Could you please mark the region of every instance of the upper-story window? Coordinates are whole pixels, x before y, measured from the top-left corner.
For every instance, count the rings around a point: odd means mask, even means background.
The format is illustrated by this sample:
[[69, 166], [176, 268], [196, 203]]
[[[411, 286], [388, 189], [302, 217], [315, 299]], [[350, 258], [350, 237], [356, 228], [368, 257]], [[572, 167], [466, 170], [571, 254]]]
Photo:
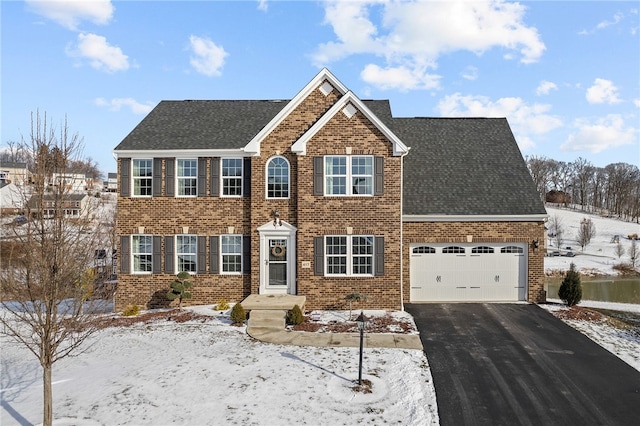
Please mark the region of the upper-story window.
[[178, 189], [177, 196], [197, 196], [197, 159], [177, 159], [177, 175]]
[[133, 176], [133, 196], [152, 196], [152, 160], [148, 159], [134, 159], [132, 172]]
[[373, 179], [374, 173], [373, 160], [373, 156], [327, 156], [325, 159], [325, 195], [339, 195], [354, 196], [373, 195]]
[[151, 235], [132, 235], [132, 247], [131, 251], [133, 262], [133, 273], [151, 273], [152, 271], [153, 240]]
[[289, 163], [284, 157], [275, 157], [268, 162], [267, 169], [267, 198], [289, 198]]
[[239, 158], [222, 158], [222, 196], [242, 196], [243, 178], [243, 159]]

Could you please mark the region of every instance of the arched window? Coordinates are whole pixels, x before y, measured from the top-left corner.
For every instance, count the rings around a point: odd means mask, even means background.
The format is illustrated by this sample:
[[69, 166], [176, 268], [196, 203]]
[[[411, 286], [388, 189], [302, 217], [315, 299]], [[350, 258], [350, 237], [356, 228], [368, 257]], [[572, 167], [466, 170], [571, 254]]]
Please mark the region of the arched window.
[[289, 198], [289, 163], [284, 157], [274, 157], [267, 163], [267, 198]]
[[413, 251], [414, 254], [435, 254], [436, 252], [435, 248], [427, 246], [420, 246], [414, 248]]

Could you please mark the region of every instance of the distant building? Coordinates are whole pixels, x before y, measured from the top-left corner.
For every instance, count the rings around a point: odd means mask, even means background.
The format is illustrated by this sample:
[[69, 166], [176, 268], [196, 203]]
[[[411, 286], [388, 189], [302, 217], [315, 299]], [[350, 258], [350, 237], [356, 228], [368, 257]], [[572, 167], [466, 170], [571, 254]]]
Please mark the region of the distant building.
[[[31, 216], [41, 216], [44, 218], [51, 218], [55, 217], [57, 211], [63, 211], [66, 218], [87, 218], [89, 209], [89, 197], [83, 193], [72, 193], [63, 196], [61, 201], [52, 194], [46, 194], [42, 197], [32, 197], [27, 204], [28, 208], [28, 214]], [[62, 206], [56, 206], [58, 202], [62, 202]]]
[[27, 167], [27, 163], [21, 162], [0, 162], [0, 183], [12, 183], [19, 186], [26, 184], [30, 182], [31, 173]]
[[0, 182], [0, 214], [16, 214], [23, 210], [23, 200], [22, 193], [18, 187], [15, 184], [11, 183]]
[[108, 173], [108, 178], [106, 182], [105, 180], [105, 190], [108, 192], [117, 192], [117, 187], [118, 189], [117, 182], [118, 178], [117, 177], [117, 173]]
[[63, 186], [67, 191], [72, 192], [78, 192], [85, 191], [90, 188], [85, 174], [77, 174], [69, 173], [63, 174], [53, 173], [52, 178], [52, 186]]

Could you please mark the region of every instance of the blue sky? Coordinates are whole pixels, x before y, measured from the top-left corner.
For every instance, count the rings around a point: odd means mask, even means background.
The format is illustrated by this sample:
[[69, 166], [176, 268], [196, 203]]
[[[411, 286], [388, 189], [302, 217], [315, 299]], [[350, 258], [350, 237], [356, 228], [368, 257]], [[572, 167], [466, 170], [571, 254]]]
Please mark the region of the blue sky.
[[640, 165], [640, 4], [636, 1], [545, 1], [523, 2], [483, 1], [231, 1], [1, 1], [1, 144], [29, 137], [31, 111], [44, 111], [59, 129], [66, 115], [69, 129], [84, 139], [84, 154], [98, 162], [103, 173], [116, 171], [112, 150], [159, 101], [189, 99], [290, 99], [325, 66], [361, 99], [389, 99], [395, 116], [460, 116], [507, 117], [524, 155], [536, 155], [569, 162], [581, 157], [600, 167], [617, 161]]

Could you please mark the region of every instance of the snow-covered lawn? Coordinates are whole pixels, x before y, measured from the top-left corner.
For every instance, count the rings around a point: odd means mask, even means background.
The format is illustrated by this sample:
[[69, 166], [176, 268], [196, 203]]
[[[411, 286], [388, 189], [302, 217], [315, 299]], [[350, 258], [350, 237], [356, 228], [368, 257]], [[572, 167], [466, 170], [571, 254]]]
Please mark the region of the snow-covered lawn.
[[[127, 327], [106, 328], [93, 337], [87, 351], [74, 358], [65, 359], [54, 365], [54, 413], [57, 425], [177, 424], [182, 425], [230, 424], [246, 425], [321, 424], [334, 425], [369, 424], [438, 425], [435, 393], [428, 363], [422, 351], [372, 348], [364, 351], [363, 378], [372, 381], [372, 394], [356, 392], [352, 389], [358, 376], [358, 348], [323, 348], [284, 346], [263, 343], [250, 338], [243, 327], [232, 326], [226, 318], [217, 317], [205, 322], [195, 321], [180, 323], [164, 321]], [[40, 369], [35, 357], [3, 336], [0, 340], [2, 347], [2, 373], [1, 377], [2, 407], [0, 422], [3, 426], [22, 424], [39, 424], [42, 420], [42, 390]], [[211, 307], [193, 308], [200, 313], [215, 314]]]

